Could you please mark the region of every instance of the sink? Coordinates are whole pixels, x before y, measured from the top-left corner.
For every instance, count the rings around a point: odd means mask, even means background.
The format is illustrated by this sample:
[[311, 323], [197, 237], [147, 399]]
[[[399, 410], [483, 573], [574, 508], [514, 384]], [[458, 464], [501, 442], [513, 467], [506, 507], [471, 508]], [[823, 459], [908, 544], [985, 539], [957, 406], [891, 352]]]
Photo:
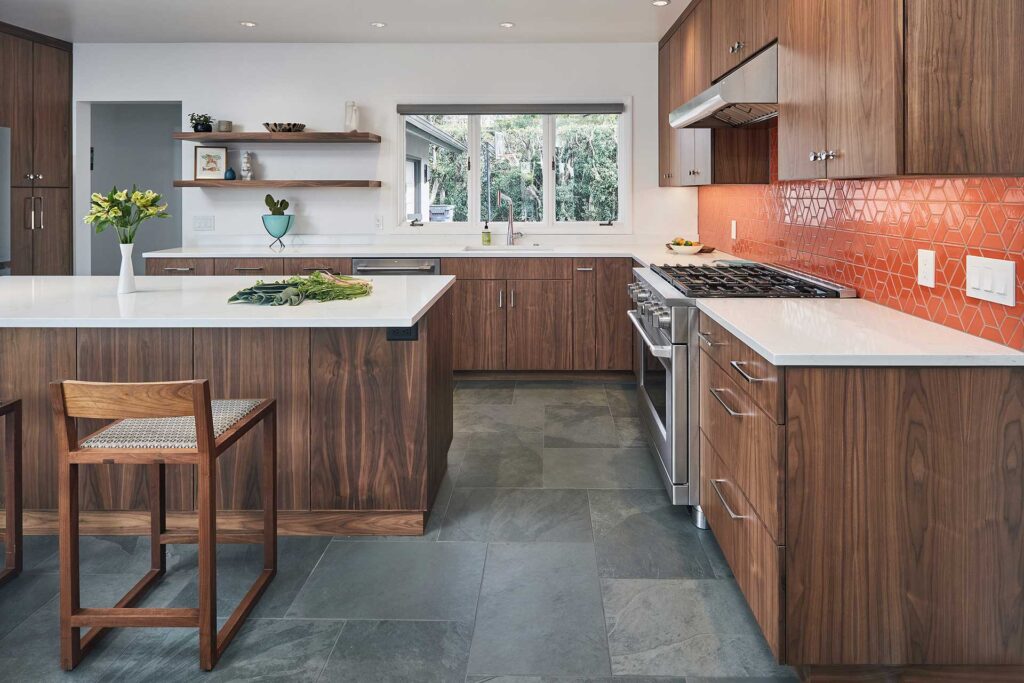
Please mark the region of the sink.
[[526, 245], [495, 245], [493, 246], [466, 246], [463, 250], [469, 252], [549, 252], [555, 250], [551, 247], [545, 247]]

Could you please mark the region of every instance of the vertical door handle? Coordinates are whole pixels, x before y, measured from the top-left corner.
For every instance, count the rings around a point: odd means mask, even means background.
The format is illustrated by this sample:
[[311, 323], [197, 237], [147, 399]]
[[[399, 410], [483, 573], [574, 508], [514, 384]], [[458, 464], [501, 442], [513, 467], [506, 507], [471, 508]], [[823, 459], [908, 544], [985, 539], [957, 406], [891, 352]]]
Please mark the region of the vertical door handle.
[[45, 227], [44, 222], [44, 198], [41, 196], [35, 197], [39, 203], [39, 220], [38, 229], [42, 230]]
[[503, 301], [504, 297], [504, 290], [500, 288], [499, 292], [498, 301], [498, 308], [502, 310], [504, 303]]
[[31, 218], [25, 219], [26, 215], [23, 208], [23, 229], [35, 230], [35, 196], [25, 197], [25, 204], [27, 205]]
[[510, 289], [510, 293], [509, 308], [514, 308], [515, 302], [515, 294], [514, 289]]

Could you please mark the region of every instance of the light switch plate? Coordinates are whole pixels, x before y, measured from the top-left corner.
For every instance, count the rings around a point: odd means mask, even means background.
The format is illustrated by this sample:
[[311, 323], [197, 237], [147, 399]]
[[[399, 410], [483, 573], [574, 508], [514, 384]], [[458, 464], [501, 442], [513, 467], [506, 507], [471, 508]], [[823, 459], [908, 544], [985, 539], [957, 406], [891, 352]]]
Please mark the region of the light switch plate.
[[193, 217], [193, 231], [215, 231], [215, 216], [204, 215], [197, 215]]
[[736, 241], [737, 237], [737, 224], [736, 220], [731, 220], [731, 239]]
[[1015, 265], [1013, 261], [994, 259], [975, 256], [967, 256], [967, 285], [966, 292], [967, 296], [985, 300], [1009, 306], [1015, 306], [1015, 291], [1016, 287], [1015, 272]]
[[935, 287], [935, 250], [918, 249], [918, 256], [917, 279], [919, 285], [929, 287]]

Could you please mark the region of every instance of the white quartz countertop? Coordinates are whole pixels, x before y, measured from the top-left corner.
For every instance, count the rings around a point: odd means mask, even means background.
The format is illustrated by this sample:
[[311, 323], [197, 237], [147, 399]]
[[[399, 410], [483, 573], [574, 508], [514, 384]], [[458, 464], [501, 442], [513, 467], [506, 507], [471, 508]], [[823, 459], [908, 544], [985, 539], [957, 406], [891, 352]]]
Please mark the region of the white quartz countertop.
[[118, 278], [101, 276], [35, 276], [0, 278], [0, 327], [141, 328], [180, 328], [203, 327], [230, 328], [255, 327], [312, 328], [408, 327], [415, 324], [454, 283], [453, 276], [393, 276], [365, 278], [374, 282], [371, 296], [349, 301], [320, 302], [308, 300], [297, 306], [261, 306], [226, 302], [233, 293], [257, 283], [258, 277], [137, 277], [138, 292], [122, 295], [116, 293]]
[[728, 330], [774, 365], [786, 366], [1024, 366], [1024, 353], [863, 299], [698, 299], [698, 308]]
[[288, 247], [280, 251], [258, 246], [190, 247], [176, 248], [143, 253], [144, 258], [363, 258], [373, 257], [394, 258], [404, 257], [421, 258], [565, 258], [609, 257], [632, 258], [646, 266], [653, 264], [664, 265], [709, 264], [718, 259], [735, 259], [730, 254], [717, 250], [710, 254], [686, 256], [671, 252], [662, 245], [639, 246], [635, 245], [609, 246], [605, 245], [587, 246], [560, 246], [532, 249], [527, 246], [510, 249], [499, 247], [467, 249], [462, 245], [443, 246], [425, 245], [398, 246], [392, 245], [351, 245], [323, 246], [303, 245]]

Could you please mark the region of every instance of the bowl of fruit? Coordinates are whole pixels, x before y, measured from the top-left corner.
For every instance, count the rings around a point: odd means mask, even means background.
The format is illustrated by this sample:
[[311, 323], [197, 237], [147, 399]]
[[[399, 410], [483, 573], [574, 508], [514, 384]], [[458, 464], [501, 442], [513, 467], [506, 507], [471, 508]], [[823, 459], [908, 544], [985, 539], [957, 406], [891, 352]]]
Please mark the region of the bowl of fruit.
[[682, 238], [677, 238], [667, 244], [668, 248], [674, 252], [687, 255], [697, 254], [703, 247], [702, 243]]

